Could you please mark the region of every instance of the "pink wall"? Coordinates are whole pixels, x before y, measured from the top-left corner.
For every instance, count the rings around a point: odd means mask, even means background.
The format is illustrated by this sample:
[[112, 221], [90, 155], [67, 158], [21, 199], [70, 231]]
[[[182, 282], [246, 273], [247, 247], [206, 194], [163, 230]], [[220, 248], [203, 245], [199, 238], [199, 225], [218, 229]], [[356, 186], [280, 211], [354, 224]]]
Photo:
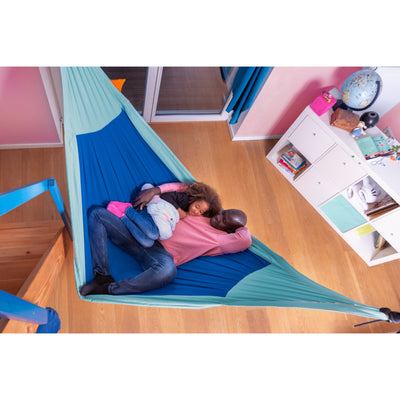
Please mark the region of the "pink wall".
[[382, 130], [389, 126], [390, 127], [394, 137], [399, 141], [400, 141], [400, 103], [399, 103], [383, 116], [380, 120], [377, 125], [378, 128]]
[[60, 142], [44, 88], [38, 67], [0, 67], [0, 145], [39, 144], [43, 143], [48, 144]]
[[290, 126], [307, 105], [308, 105], [324, 90], [328, 90], [334, 87], [340, 89], [345, 79], [352, 73], [362, 68], [360, 67], [275, 67], [235, 135], [235, 138], [251, 136], [283, 135]]

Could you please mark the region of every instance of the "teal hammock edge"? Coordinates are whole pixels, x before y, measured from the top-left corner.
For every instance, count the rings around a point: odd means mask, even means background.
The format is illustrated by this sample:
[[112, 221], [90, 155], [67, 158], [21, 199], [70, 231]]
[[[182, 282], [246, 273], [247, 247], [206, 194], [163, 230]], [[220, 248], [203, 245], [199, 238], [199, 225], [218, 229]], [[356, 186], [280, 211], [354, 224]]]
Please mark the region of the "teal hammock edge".
[[[313, 308], [348, 313], [388, 321], [388, 316], [379, 310], [379, 308], [363, 304], [340, 294], [319, 284], [303, 275], [292, 266], [281, 256], [272, 250], [257, 238], [253, 237], [253, 242], [250, 250], [255, 254], [269, 261], [271, 268], [278, 267], [297, 280], [310, 287], [322, 293], [326, 296], [328, 295], [336, 301], [332, 302], [325, 302], [319, 306], [311, 302]], [[227, 297], [234, 298], [247, 284], [246, 277], [228, 292]], [[304, 308], [305, 302], [299, 302], [297, 307]], [[287, 307], [291, 307], [286, 304], [280, 306]], [[250, 306], [253, 301], [247, 303]], [[278, 306], [275, 301], [275, 306]], [[257, 274], [257, 270], [256, 272], [252, 274]]]
[[[195, 180], [187, 169], [136, 111], [131, 104], [113, 85], [100, 68], [71, 68], [63, 67], [61, 71], [63, 80], [65, 119], [65, 148], [68, 168], [67, 173], [75, 251], [74, 269], [77, 289], [86, 282], [84, 269], [78, 266], [84, 265], [83, 230], [81, 203], [79, 158], [77, 148], [76, 135], [94, 132], [101, 129], [113, 120], [123, 109], [147, 143], [179, 180], [184, 181], [191, 181]], [[282, 301], [237, 297], [250, 284], [254, 281], [253, 273], [235, 286], [225, 297], [203, 296], [172, 296], [168, 295], [158, 296], [116, 296], [100, 295], [83, 297], [78, 293], [80, 298], [87, 301], [107, 303], [139, 305], [159, 307], [204, 308], [222, 305], [243, 306], [263, 306], [309, 308], [351, 313], [378, 319], [387, 320], [387, 316], [376, 308], [367, 306], [351, 300], [351, 304], [327, 303], [321, 303], [310, 301]], [[257, 239], [253, 237], [253, 244], [250, 250], [275, 265], [285, 264], [287, 269], [291, 270], [299, 279], [322, 288], [340, 298], [344, 297], [317, 284], [298, 272], [279, 256]], [[75, 94], [86, 91], [86, 95], [79, 98], [77, 102], [73, 101]], [[92, 108], [98, 109], [102, 112], [91, 112]], [[103, 104], [104, 96], [107, 100]]]
[[[171, 295], [155, 296], [143, 296], [139, 295], [119, 296], [102, 295], [88, 296], [83, 299], [94, 302], [102, 302], [118, 304], [133, 304], [138, 306], [198, 309], [209, 308], [223, 305], [227, 306], [256, 307], [266, 306], [270, 307], [316, 309], [351, 314], [374, 319], [387, 320], [387, 316], [377, 308], [368, 306], [353, 300], [316, 283], [300, 273], [296, 270], [280, 256], [275, 253], [257, 239], [253, 237], [254, 243], [250, 250], [271, 263], [264, 268], [250, 274], [233, 287], [225, 297], [211, 296], [175, 296]], [[283, 288], [288, 293], [285, 300], [282, 294]]]
[[175, 296], [171, 295], [153, 296], [127, 295], [90, 295], [85, 297], [80, 297], [84, 300], [92, 302], [141, 306], [147, 307], [168, 308], [193, 309], [200, 309], [216, 307], [223, 305], [223, 297], [213, 296]]
[[346, 313], [377, 319], [388, 320], [387, 316], [375, 307], [369, 306], [342, 295], [311, 280], [291, 266], [286, 260], [274, 252], [259, 240], [253, 237], [253, 244], [250, 250], [261, 257], [270, 261], [269, 265], [262, 269], [254, 272], [245, 277], [228, 292], [225, 298], [224, 305], [231, 306], [239, 305], [244, 306], [267, 306], [291, 308], [309, 308]]
[[[386, 315], [382, 313], [376, 308], [357, 303], [352, 304], [336, 302], [331, 302], [288, 300], [269, 300], [257, 298], [253, 299], [240, 297], [236, 298], [236, 287], [230, 291], [226, 297], [208, 296], [174, 296], [170, 295], [156, 296], [142, 296], [128, 295], [122, 296], [100, 295], [93, 295], [82, 298], [87, 301], [103, 303], [132, 305], [148, 307], [169, 308], [198, 309], [210, 308], [220, 306], [249, 307], [272, 307], [291, 308], [316, 309], [335, 312], [351, 314], [374, 319], [387, 320]], [[272, 264], [271, 265], [251, 274], [240, 282], [237, 286], [250, 288], [249, 282], [256, 282], [261, 276]], [[259, 288], [259, 280], [257, 285]]]

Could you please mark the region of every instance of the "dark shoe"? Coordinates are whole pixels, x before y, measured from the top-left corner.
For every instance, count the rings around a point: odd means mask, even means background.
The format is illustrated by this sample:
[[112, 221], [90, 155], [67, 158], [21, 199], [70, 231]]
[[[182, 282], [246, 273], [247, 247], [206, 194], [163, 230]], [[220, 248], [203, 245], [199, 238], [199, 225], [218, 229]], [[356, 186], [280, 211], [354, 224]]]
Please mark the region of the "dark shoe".
[[80, 293], [82, 296], [86, 296], [92, 294], [108, 294], [108, 287], [110, 283], [114, 282], [114, 280], [111, 275], [95, 275], [95, 278], [90, 282], [84, 285], [80, 288]]

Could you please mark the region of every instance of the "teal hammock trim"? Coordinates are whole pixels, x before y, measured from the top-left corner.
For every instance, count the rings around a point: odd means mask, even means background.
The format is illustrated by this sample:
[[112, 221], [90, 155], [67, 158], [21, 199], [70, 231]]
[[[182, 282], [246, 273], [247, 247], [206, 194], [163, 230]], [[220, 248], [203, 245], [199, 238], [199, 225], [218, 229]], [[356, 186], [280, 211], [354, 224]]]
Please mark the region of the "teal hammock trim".
[[[195, 179], [171, 151], [136, 111], [128, 100], [118, 91], [100, 68], [81, 68], [61, 67], [64, 103], [65, 143], [68, 184], [75, 251], [74, 269], [77, 289], [90, 279], [92, 267], [87, 242], [86, 213], [94, 198], [98, 202], [114, 199], [128, 202], [133, 188], [129, 185], [151, 181], [158, 185], [173, 177], [178, 181], [191, 182]], [[387, 316], [377, 308], [362, 304], [320, 285], [301, 274], [254, 236], [253, 243], [248, 251], [233, 257], [222, 256], [202, 258], [201, 262], [208, 263], [211, 270], [213, 264], [221, 264], [225, 270], [234, 262], [236, 270], [249, 268], [248, 272], [224, 294], [210, 295], [187, 294], [179, 294], [180, 289], [174, 290], [175, 281], [162, 290], [144, 294], [119, 296], [103, 295], [80, 297], [84, 300], [96, 302], [161, 307], [202, 308], [220, 306], [263, 306], [317, 309], [347, 313], [375, 319], [388, 320]], [[202, 274], [196, 268], [196, 262], [190, 262], [178, 268], [195, 279], [195, 274]], [[132, 127], [121, 132], [111, 129], [125, 117], [129, 120]], [[127, 180], [119, 185], [112, 178], [113, 170], [124, 171]], [[147, 146], [146, 156], [156, 155], [152, 162], [153, 168], [138, 160]], [[110, 268], [113, 274], [112, 258], [114, 254], [132, 264], [125, 256], [117, 254], [118, 250], [112, 249], [110, 253]], [[99, 144], [107, 138], [106, 150]], [[134, 152], [138, 152], [132, 162], [131, 157]], [[91, 179], [96, 182], [90, 187]]]

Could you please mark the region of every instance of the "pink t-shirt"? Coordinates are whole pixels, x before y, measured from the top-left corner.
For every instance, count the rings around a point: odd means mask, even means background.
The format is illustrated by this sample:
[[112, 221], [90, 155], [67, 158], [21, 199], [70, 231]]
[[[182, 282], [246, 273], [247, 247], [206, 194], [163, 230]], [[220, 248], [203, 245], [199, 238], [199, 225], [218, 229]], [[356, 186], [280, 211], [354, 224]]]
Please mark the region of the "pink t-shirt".
[[230, 234], [212, 227], [209, 222], [210, 218], [199, 216], [187, 216], [178, 222], [172, 236], [168, 239], [160, 241], [165, 249], [173, 256], [175, 264], [178, 266], [197, 257], [205, 255], [214, 256], [225, 254], [234, 253], [246, 250], [252, 243], [250, 231], [245, 227], [238, 228], [235, 232]]
[[[235, 232], [230, 234], [212, 227], [209, 222], [211, 219], [203, 216], [187, 216], [178, 222], [175, 228], [173, 235], [168, 239], [160, 241], [165, 249], [173, 256], [175, 264], [178, 266], [197, 257], [205, 255], [214, 256], [225, 254], [234, 253], [245, 250], [250, 247], [252, 242], [251, 235], [247, 227], [238, 228]], [[185, 191], [188, 185], [178, 182], [163, 184], [158, 186], [162, 193], [174, 191], [181, 192]]]

